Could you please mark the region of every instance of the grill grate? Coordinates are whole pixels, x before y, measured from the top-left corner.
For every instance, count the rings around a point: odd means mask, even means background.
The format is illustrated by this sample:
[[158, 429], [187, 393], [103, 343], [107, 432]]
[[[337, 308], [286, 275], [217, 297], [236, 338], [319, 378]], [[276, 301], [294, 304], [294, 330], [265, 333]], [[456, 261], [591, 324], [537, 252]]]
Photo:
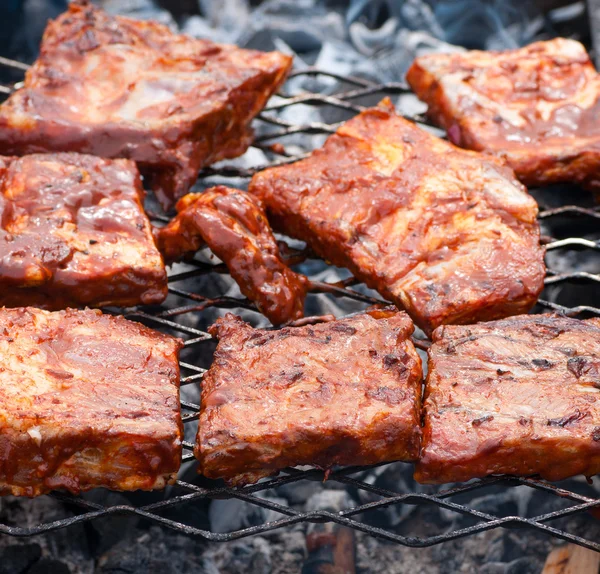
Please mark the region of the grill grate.
[[[337, 469], [328, 475], [328, 480], [374, 495], [378, 500], [349, 508], [337, 513], [326, 511], [301, 512], [256, 496], [261, 491], [304, 480], [323, 481], [324, 473], [318, 470], [285, 469], [278, 477], [242, 488], [227, 488], [199, 478], [203, 486], [179, 480], [174, 487], [167, 489], [162, 500], [148, 504], [111, 506], [92, 502], [84, 497], [55, 493], [51, 495], [76, 511], [66, 519], [32, 525], [10, 525], [0, 523], [0, 533], [23, 537], [41, 534], [116, 514], [136, 515], [177, 531], [215, 541], [228, 541], [281, 528], [302, 522], [334, 522], [389, 541], [412, 547], [426, 547], [493, 529], [526, 527], [600, 552], [600, 542], [583, 538], [552, 526], [552, 521], [587, 512], [600, 506], [600, 498], [591, 498], [546, 482], [531, 478], [496, 477], [475, 481], [434, 493], [394, 491], [380, 488], [363, 480], [366, 466]], [[298, 160], [307, 154], [289, 155], [282, 146], [272, 147], [269, 142], [282, 140], [294, 134], [331, 134], [339, 124], [316, 122], [297, 126], [271, 114], [298, 105], [327, 106], [355, 114], [365, 108], [355, 103], [359, 98], [393, 96], [410, 93], [405, 83], [377, 84], [361, 78], [348, 77], [307, 68], [291, 74], [291, 78], [325, 77], [351, 87], [334, 95], [307, 92], [292, 96], [284, 94], [269, 103], [257, 120], [260, 134], [253, 145], [265, 152], [271, 160], [268, 166], [285, 164]], [[126, 317], [186, 338], [185, 347], [195, 349], [193, 362], [181, 361], [182, 387], [199, 384], [208, 366], [201, 358], [210, 352], [200, 352], [199, 347], [210, 344], [212, 338], [208, 333], [177, 320], [209, 308], [230, 308], [255, 309], [250, 301], [224, 295], [210, 296], [195, 292], [189, 282], [208, 273], [227, 274], [226, 266], [194, 260], [190, 271], [170, 273], [169, 292], [179, 300], [187, 300], [184, 305], [128, 310]], [[282, 517], [259, 525], [224, 533], [212, 532], [162, 515], [168, 510], [213, 498], [233, 498], [280, 513]], [[363, 522], [360, 518], [363, 513], [395, 505], [424, 505], [428, 504], [469, 516], [475, 524], [431, 536], [407, 536]], [[460, 495], [471, 494], [491, 486], [506, 488], [526, 487], [563, 500], [568, 506], [559, 510], [531, 517], [517, 515], [501, 517], [476, 510], [465, 503], [455, 502]], [[600, 282], [600, 275], [578, 268], [569, 272], [549, 267], [546, 279], [547, 288], [535, 311], [558, 311], [571, 316], [600, 316], [600, 308], [585, 304], [567, 307], [553, 300], [548, 291], [579, 282], [591, 287]], [[600, 207], [575, 204], [541, 209], [539, 217], [543, 226], [561, 218], [579, 226], [600, 219]], [[382, 303], [381, 299], [357, 291], [358, 282], [350, 278], [334, 284], [312, 281], [312, 292], [350, 299], [363, 304]], [[600, 251], [600, 240], [581, 237], [558, 239], [545, 236], [547, 252], [562, 250], [581, 250]], [[200, 177], [247, 178], [267, 165], [245, 168], [227, 165], [203, 169]], [[199, 405], [182, 400], [183, 419], [187, 427], [198, 419]], [[311, 257], [310, 253], [289, 248], [286, 254], [289, 263], [299, 263]], [[185, 440], [182, 463], [193, 461], [193, 444]], [[0, 57], [0, 65], [26, 69], [24, 64]], [[412, 114], [408, 119], [427, 125], [425, 117]], [[0, 94], [10, 94], [16, 86], [0, 86]], [[416, 345], [426, 349], [428, 341], [419, 340]], [[165, 222], [167, 218], [154, 214], [157, 223]]]

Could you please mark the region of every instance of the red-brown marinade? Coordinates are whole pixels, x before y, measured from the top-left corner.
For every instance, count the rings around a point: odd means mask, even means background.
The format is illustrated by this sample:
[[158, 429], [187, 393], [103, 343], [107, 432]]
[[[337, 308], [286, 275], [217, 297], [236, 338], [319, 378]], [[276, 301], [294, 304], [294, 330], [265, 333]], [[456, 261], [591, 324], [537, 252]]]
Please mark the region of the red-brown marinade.
[[349, 268], [353, 275], [408, 312], [416, 323], [428, 333], [441, 324], [465, 323], [517, 314], [532, 307], [543, 287], [545, 269], [537, 219], [537, 204], [502, 161], [490, 156], [462, 150], [426, 132], [398, 115], [389, 101], [384, 101], [378, 107], [366, 110], [346, 123], [308, 158], [290, 165], [268, 169], [255, 175], [248, 190], [262, 200], [273, 228], [306, 242], [320, 256], [336, 265]]
[[238, 485], [255, 482], [288, 466], [309, 465], [329, 469], [336, 465], [363, 465], [396, 460], [415, 460], [419, 450], [420, 428], [421, 361], [410, 339], [414, 327], [406, 314], [389, 309], [375, 310], [327, 323], [276, 330], [255, 329], [231, 313], [216, 322], [210, 332], [219, 338], [214, 362], [203, 380], [201, 409], [195, 453], [200, 462], [199, 471], [209, 478], [223, 478], [229, 483]]
[[153, 239], [150, 224], [142, 206], [143, 192], [137, 167], [131, 160], [110, 160], [73, 153], [27, 155], [21, 158], [0, 157], [0, 306], [37, 306], [55, 310], [66, 307], [115, 305], [126, 306], [163, 302], [167, 293], [167, 280], [165, 267]]
[[556, 315], [524, 315], [503, 320], [466, 326], [447, 326], [438, 328], [433, 334], [424, 399], [424, 424], [421, 457], [416, 467], [415, 478], [422, 483], [442, 483], [462, 481], [494, 474], [535, 475], [554, 482], [579, 474], [590, 476], [600, 473], [600, 319], [583, 321]]
[[529, 186], [561, 182], [577, 182], [591, 189], [600, 188], [600, 129], [597, 118], [600, 111], [600, 78], [582, 44], [570, 39], [557, 38], [549, 41], [534, 43], [523, 48], [501, 52], [474, 51], [446, 54], [432, 54], [417, 58], [408, 72], [407, 80], [420, 99], [428, 104], [430, 117], [447, 130], [450, 140], [465, 148], [489, 152], [505, 159], [522, 182]]
[[140, 21], [108, 14], [86, 2], [73, 2], [65, 13], [49, 23], [42, 41], [39, 58], [27, 73], [23, 87], [15, 92], [0, 108], [0, 153], [15, 155], [39, 152], [74, 151], [106, 157], [122, 157], [136, 160], [166, 209], [187, 192], [196, 179], [200, 168], [214, 162], [243, 154], [251, 141], [250, 122], [284, 80], [291, 66], [291, 57], [277, 52], [264, 53], [175, 34], [166, 26], [150, 21]]
[[1, 309], [0, 314], [0, 359], [2, 383], [0, 387], [0, 493], [33, 497], [59, 488], [75, 493], [97, 487], [105, 487], [117, 490], [158, 489], [173, 481], [180, 466], [183, 432], [179, 401], [179, 370], [177, 357], [181, 341], [120, 317], [103, 314], [95, 310], [49, 312], [32, 308]]
[[275, 325], [282, 324], [303, 317], [305, 296], [308, 288], [308, 278], [291, 270], [282, 260], [277, 243], [260, 202], [246, 192], [222, 186], [218, 186], [197, 194], [188, 194], [177, 202], [178, 215], [165, 227], [155, 230], [156, 243], [168, 263], [193, 254], [206, 242], [214, 254], [226, 264], [232, 276], [238, 284], [242, 293], [256, 304], [259, 310]]

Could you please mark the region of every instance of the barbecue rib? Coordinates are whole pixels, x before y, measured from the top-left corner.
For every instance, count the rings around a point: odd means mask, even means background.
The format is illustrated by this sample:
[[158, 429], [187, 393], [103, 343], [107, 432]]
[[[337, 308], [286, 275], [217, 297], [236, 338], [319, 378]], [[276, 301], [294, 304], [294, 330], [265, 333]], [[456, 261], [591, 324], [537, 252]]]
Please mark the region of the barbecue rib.
[[600, 320], [581, 321], [556, 315], [524, 315], [504, 320], [467, 326], [443, 326], [434, 332], [424, 401], [425, 421], [421, 458], [414, 477], [420, 482], [435, 483], [462, 481], [491, 474], [538, 475], [549, 480], [559, 480], [578, 474], [591, 476], [600, 472]]
[[471, 149], [491, 152], [506, 159], [523, 183], [530, 186], [559, 182], [578, 182], [589, 188], [600, 188], [600, 181], [597, 176], [600, 168], [600, 129], [596, 120], [599, 112], [600, 80], [584, 48], [579, 42], [560, 38], [549, 41], [535, 43], [520, 49], [503, 52], [474, 52], [428, 55], [417, 58], [408, 72], [407, 80], [418, 96], [429, 105], [429, 114], [440, 125], [447, 129], [449, 138], [458, 145]]
[[368, 464], [394, 460], [414, 460], [418, 454], [420, 433], [419, 423], [421, 378], [421, 361], [409, 338], [413, 330], [412, 322], [404, 313], [387, 309], [372, 311], [328, 323], [277, 330], [256, 330], [231, 313], [216, 322], [210, 332], [220, 338], [213, 364], [203, 380], [200, 419], [195, 453], [200, 462], [200, 472], [211, 478], [223, 478], [231, 484], [251, 483], [288, 466], [308, 464], [328, 469], [336, 465]]
[[536, 219], [537, 204], [514, 178], [512, 171], [495, 158], [461, 150], [435, 137], [395, 114], [391, 103], [384, 101], [347, 122], [319, 149], [308, 158], [291, 165], [268, 169], [252, 177], [249, 191], [261, 199], [275, 228], [307, 242], [316, 253], [336, 265], [348, 267], [356, 277], [408, 312], [419, 326], [428, 331], [443, 323], [467, 323], [478, 319], [497, 318], [525, 311], [533, 305], [542, 288], [545, 270]]
[[218, 186], [197, 194], [188, 194], [177, 203], [178, 215], [166, 226], [155, 231], [156, 242], [167, 262], [177, 261], [187, 255], [192, 255], [206, 242], [210, 248], [227, 266], [232, 276], [238, 284], [242, 293], [256, 304], [259, 310], [274, 324], [280, 324], [303, 317], [304, 301], [308, 286], [306, 277], [295, 273], [282, 261], [278, 247], [263, 210], [257, 199], [244, 192], [222, 186]]
[[72, 153], [38, 154], [15, 158], [0, 157], [0, 306], [18, 306], [33, 305], [53, 309], [75, 306], [130, 305], [160, 303], [167, 295], [167, 279], [163, 261], [154, 243], [149, 222], [142, 207], [143, 190], [135, 164], [128, 160], [109, 160]]
[[179, 402], [179, 371], [177, 357], [181, 342], [139, 324], [92, 310], [79, 311], [71, 310], [52, 313], [34, 308], [0, 309], [0, 362], [2, 373], [0, 389], [0, 493], [33, 497], [59, 488], [75, 493], [97, 487], [125, 490], [162, 488], [175, 479], [180, 463], [183, 434]]
[[38, 60], [27, 73], [24, 85], [0, 107], [0, 149], [6, 154], [20, 155], [40, 151], [77, 151], [107, 157], [123, 157], [135, 160], [151, 183], [164, 207], [168, 208], [194, 184], [199, 168], [216, 161], [242, 154], [251, 142], [250, 122], [284, 80], [291, 65], [291, 58], [278, 52], [263, 53], [174, 34], [164, 25], [109, 15], [85, 2], [71, 3], [68, 11], [49, 24], [44, 35]]

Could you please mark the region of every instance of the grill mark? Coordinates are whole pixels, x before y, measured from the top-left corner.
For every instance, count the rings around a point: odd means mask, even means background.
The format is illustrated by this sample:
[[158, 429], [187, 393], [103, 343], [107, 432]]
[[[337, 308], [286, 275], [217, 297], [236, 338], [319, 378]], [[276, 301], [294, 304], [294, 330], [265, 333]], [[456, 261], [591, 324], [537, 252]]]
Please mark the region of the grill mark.
[[583, 419], [590, 415], [588, 411], [582, 412], [577, 408], [574, 413], [560, 418], [554, 419], [548, 419], [547, 426], [555, 426], [563, 428], [567, 426]]
[[555, 363], [550, 361], [546, 359], [534, 359], [530, 362], [535, 366], [538, 367], [542, 370], [547, 370], [552, 368], [555, 364]]
[[473, 420], [471, 423], [473, 427], [478, 427], [482, 425], [483, 423], [488, 422], [494, 420], [494, 416], [492, 415], [486, 415], [484, 416]]
[[342, 323], [338, 323], [340, 324], [335, 324], [331, 326], [331, 330], [350, 335], [352, 335], [356, 334], [357, 330], [353, 327], [349, 325], [346, 325]]

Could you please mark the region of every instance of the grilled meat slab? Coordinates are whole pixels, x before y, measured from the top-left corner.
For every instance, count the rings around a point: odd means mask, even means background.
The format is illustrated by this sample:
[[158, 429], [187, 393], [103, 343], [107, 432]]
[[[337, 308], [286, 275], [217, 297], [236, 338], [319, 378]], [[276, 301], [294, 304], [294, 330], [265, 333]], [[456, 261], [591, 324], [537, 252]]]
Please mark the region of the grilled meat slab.
[[523, 48], [502, 52], [473, 51], [462, 53], [428, 55], [417, 58], [408, 72], [407, 80], [420, 99], [428, 103], [430, 116], [448, 131], [449, 138], [458, 145], [471, 149], [490, 152], [506, 159], [521, 181], [530, 186], [559, 182], [578, 182], [590, 188], [599, 188], [600, 150], [600, 129], [597, 118], [600, 108], [600, 78], [583, 46], [574, 40], [558, 38], [549, 41], [535, 43]]
[[412, 322], [404, 313], [387, 310], [375, 310], [336, 321], [310, 326], [284, 328], [280, 330], [256, 330], [231, 313], [217, 321], [210, 332], [220, 338], [214, 362], [203, 381], [200, 420], [195, 453], [200, 462], [200, 472], [209, 478], [223, 478], [231, 484], [251, 483], [289, 466], [308, 464], [327, 469], [337, 465], [369, 464], [395, 460], [413, 460], [418, 456], [420, 434], [419, 415], [421, 380], [421, 361], [409, 338], [413, 330]]
[[507, 167], [493, 157], [461, 150], [396, 115], [390, 101], [384, 101], [379, 107], [367, 110], [344, 124], [325, 144], [308, 158], [291, 165], [268, 169], [253, 177], [249, 190], [263, 201], [271, 222], [275, 228], [307, 242], [316, 253], [336, 265], [348, 267], [355, 276], [407, 311], [418, 325], [429, 332], [440, 324], [463, 323], [515, 314], [530, 309], [542, 289], [545, 270], [536, 219], [537, 205]]
[[34, 497], [59, 488], [75, 493], [97, 487], [125, 490], [162, 488], [174, 479], [179, 468], [183, 435], [179, 403], [179, 372], [177, 356], [181, 341], [120, 317], [105, 315], [95, 310], [50, 312], [32, 308], [7, 309], [0, 309], [0, 362], [2, 374], [0, 389], [0, 493]]
[[206, 242], [215, 255], [224, 262], [245, 296], [256, 303], [259, 310], [274, 324], [280, 324], [303, 317], [308, 282], [305, 276], [293, 272], [282, 260], [277, 243], [262, 207], [257, 199], [245, 192], [223, 186], [218, 186], [197, 194], [188, 194], [177, 202], [178, 215], [166, 226], [155, 231], [156, 242], [168, 263], [193, 254]]
[[42, 151], [76, 151], [106, 157], [126, 157], [138, 162], [164, 206], [169, 208], [176, 198], [184, 195], [195, 181], [200, 168], [221, 159], [238, 156], [246, 150], [251, 140], [250, 122], [283, 81], [291, 65], [291, 58], [278, 52], [263, 53], [174, 34], [166, 26], [150, 21], [139, 21], [108, 14], [86, 2], [71, 3], [67, 12], [49, 23], [44, 35], [38, 59], [26, 75], [25, 84], [0, 107], [0, 148], [3, 153], [19, 155]]
[[600, 319], [582, 321], [555, 315], [525, 315], [504, 320], [467, 326], [442, 326], [434, 332], [424, 402], [425, 421], [421, 458], [416, 468], [415, 479], [427, 483], [441, 483], [467, 480], [492, 474], [537, 475], [553, 481], [579, 474], [590, 476], [600, 473]]
[[128, 160], [109, 160], [73, 153], [27, 155], [21, 158], [0, 157], [0, 306], [23, 306], [32, 305], [53, 309], [75, 306], [129, 305], [159, 303], [167, 296], [166, 272], [161, 256], [154, 243], [150, 225], [142, 206], [143, 191], [138, 171], [134, 163]]

